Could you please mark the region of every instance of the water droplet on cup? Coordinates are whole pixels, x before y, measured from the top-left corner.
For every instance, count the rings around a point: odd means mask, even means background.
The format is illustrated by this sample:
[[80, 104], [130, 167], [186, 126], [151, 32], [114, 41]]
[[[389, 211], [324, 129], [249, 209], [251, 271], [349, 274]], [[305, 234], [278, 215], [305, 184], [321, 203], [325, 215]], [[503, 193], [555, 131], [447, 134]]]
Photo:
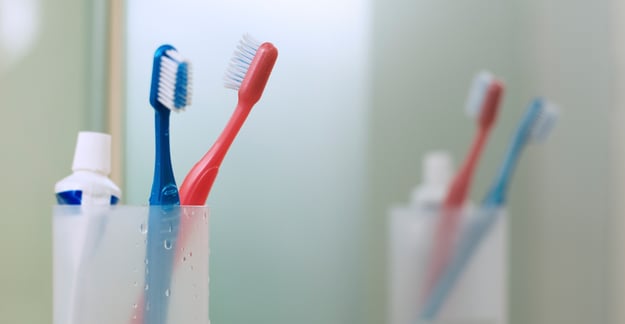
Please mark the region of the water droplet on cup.
[[164, 240], [164, 245], [165, 249], [170, 250], [172, 247], [172, 241], [170, 240]]

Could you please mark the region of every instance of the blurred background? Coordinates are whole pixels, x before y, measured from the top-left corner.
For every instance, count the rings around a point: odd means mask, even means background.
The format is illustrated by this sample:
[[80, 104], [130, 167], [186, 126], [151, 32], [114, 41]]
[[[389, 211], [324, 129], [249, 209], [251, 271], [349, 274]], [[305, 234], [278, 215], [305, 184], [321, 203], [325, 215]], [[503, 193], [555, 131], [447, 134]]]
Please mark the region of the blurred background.
[[471, 199], [477, 201], [484, 195], [515, 126], [532, 97], [543, 96], [561, 106], [561, 117], [548, 142], [527, 149], [514, 180], [509, 201], [509, 323], [624, 323], [625, 271], [624, 229], [625, 159], [624, 148], [625, 97], [619, 90], [625, 86], [625, 5], [616, 0], [448, 1], [434, 0], [254, 1], [158, 1], [0, 0], [0, 106], [5, 115], [1, 122], [0, 221], [5, 233], [0, 236], [0, 323], [52, 323], [51, 222], [54, 183], [69, 174], [78, 130], [106, 131], [114, 135], [114, 180], [122, 186], [124, 204], [147, 204], [153, 168], [153, 111], [148, 102], [153, 51], [161, 44], [170, 43], [194, 63], [194, 105], [171, 118], [172, 156], [178, 183], [218, 136], [236, 104], [236, 92], [222, 87], [222, 76], [241, 35], [247, 32], [260, 41], [272, 41], [281, 52], [264, 95], [251, 114], [225, 160], [211, 196], [211, 322], [216, 324], [271, 323], [385, 323], [386, 314], [387, 212], [391, 205], [408, 201], [411, 189], [420, 182], [422, 155], [433, 149], [448, 149], [458, 166], [467, 149], [476, 126], [462, 108], [474, 73], [486, 68], [502, 78], [507, 86], [502, 109], [475, 178]]

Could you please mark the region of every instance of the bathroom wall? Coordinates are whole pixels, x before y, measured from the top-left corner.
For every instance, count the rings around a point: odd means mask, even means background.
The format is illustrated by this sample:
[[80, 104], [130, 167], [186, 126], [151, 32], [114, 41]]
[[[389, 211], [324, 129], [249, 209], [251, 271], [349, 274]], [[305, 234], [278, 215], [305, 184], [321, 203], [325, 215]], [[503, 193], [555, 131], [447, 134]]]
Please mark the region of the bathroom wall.
[[0, 323], [51, 323], [52, 314], [51, 237], [51, 207], [54, 202], [54, 183], [71, 172], [72, 155], [77, 132], [84, 129], [98, 130], [103, 127], [97, 116], [100, 112], [90, 99], [97, 86], [98, 72], [91, 66], [96, 60], [90, 42], [96, 42], [99, 36], [90, 24], [94, 18], [93, 7], [84, 1], [66, 0], [52, 2], [33, 0], [1, 0], [0, 5], [0, 105], [3, 115], [0, 124], [0, 146], [2, 150], [0, 165], [0, 226], [4, 229], [0, 239], [0, 255], [2, 262], [0, 273]]
[[[612, 121], [612, 137], [611, 146], [615, 154], [613, 173], [613, 178], [616, 184], [612, 197], [617, 201], [614, 211], [615, 216], [608, 225], [609, 227], [608, 233], [609, 237], [608, 243], [610, 255], [610, 259], [608, 275], [610, 282], [608, 289], [610, 293], [608, 303], [611, 323], [620, 323], [625, 322], [625, 310], [622, 306], [625, 296], [625, 279], [622, 275], [625, 271], [625, 238], [622, 234], [625, 227], [625, 218], [621, 216], [625, 214], [625, 200], [619, 199], [625, 192], [625, 168], [621, 167], [625, 164], [625, 147], [616, 139], [625, 138], [625, 128], [621, 126], [625, 120], [625, 92], [617, 90], [625, 88], [625, 44], [621, 42], [614, 42], [611, 48], [615, 57], [614, 74], [615, 104], [614, 117]], [[621, 1], [612, 1], [611, 17], [614, 39], [621, 40], [625, 35], [625, 4]]]
[[614, 137], [614, 119], [622, 108], [617, 101], [618, 61], [613, 49], [620, 41], [614, 28], [613, 4], [617, 1], [601, 1], [595, 2], [550, 0], [529, 2], [524, 28], [532, 41], [526, 58], [531, 87], [547, 94], [561, 105], [563, 115], [549, 146], [535, 149], [540, 153], [530, 156], [530, 180], [536, 185], [530, 192], [530, 210], [522, 244], [526, 247], [528, 279], [535, 284], [524, 287], [529, 305], [525, 315], [526, 321], [537, 323], [621, 323], [610, 317], [624, 300], [613, 300], [610, 291], [622, 273], [613, 273], [612, 252], [613, 246], [611, 226], [624, 215], [614, 207], [620, 202], [616, 175], [618, 146], [622, 146], [622, 137]]

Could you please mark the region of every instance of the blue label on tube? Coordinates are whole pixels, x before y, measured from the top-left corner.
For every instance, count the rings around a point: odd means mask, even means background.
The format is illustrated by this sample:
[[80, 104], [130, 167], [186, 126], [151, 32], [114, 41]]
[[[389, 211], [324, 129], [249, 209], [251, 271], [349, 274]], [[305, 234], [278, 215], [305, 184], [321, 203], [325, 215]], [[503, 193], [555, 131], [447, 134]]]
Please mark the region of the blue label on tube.
[[79, 205], [81, 204], [82, 196], [82, 191], [80, 190], [73, 190], [71, 191], [66, 191], [57, 193], [56, 196], [58, 204], [63, 205]]
[[[82, 197], [82, 190], [70, 190], [72, 191], [67, 191], [56, 193], [56, 197], [58, 204], [63, 205], [81, 205]], [[110, 203], [111, 205], [115, 205], [119, 202], [119, 198], [111, 194]]]

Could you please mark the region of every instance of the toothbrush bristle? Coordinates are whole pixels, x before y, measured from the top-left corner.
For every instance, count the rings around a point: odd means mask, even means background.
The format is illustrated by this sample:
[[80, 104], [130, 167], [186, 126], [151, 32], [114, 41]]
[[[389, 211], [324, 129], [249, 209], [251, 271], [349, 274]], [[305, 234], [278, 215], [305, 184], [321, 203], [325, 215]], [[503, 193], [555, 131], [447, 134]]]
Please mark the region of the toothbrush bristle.
[[490, 84], [494, 81], [494, 76], [490, 73], [486, 71], [480, 71], [474, 78], [471, 86], [466, 104], [466, 112], [470, 117], [474, 117], [478, 116], [486, 98]]
[[171, 49], [166, 51], [161, 58], [158, 85], [158, 101], [167, 108], [174, 111], [178, 111], [183, 109], [191, 104], [192, 92], [192, 79], [191, 66], [190, 62], [184, 59], [176, 50]]
[[254, 39], [249, 34], [245, 34], [242, 38], [234, 53], [224, 77], [224, 86], [231, 89], [238, 90], [242, 83], [261, 43]]
[[535, 142], [539, 142], [543, 141], [547, 138], [554, 126], [557, 120], [559, 113], [557, 106], [551, 103], [544, 101], [540, 110], [540, 111], [534, 120], [531, 131], [529, 137], [531, 141]]

